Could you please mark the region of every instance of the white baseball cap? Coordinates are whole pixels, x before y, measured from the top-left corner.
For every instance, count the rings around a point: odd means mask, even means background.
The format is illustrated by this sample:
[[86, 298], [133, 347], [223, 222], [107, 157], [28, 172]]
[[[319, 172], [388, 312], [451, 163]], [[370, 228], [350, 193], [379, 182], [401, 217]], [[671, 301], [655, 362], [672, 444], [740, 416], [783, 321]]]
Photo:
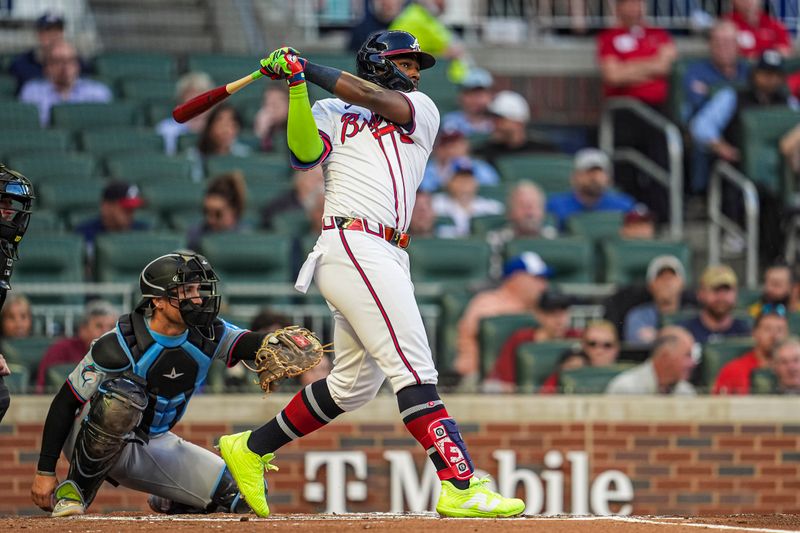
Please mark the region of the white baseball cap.
[[648, 283], [656, 279], [661, 272], [665, 270], [671, 270], [681, 278], [685, 278], [685, 268], [679, 259], [672, 255], [660, 255], [651, 260], [647, 268], [646, 277]]
[[574, 157], [574, 171], [581, 171], [599, 168], [608, 173], [611, 166], [609, 158], [603, 151], [595, 148], [586, 148], [578, 151]]
[[487, 110], [491, 113], [498, 116], [519, 122], [527, 123], [530, 119], [530, 109], [528, 103], [524, 97], [518, 93], [511, 91], [505, 90], [497, 93], [491, 103], [488, 105]]

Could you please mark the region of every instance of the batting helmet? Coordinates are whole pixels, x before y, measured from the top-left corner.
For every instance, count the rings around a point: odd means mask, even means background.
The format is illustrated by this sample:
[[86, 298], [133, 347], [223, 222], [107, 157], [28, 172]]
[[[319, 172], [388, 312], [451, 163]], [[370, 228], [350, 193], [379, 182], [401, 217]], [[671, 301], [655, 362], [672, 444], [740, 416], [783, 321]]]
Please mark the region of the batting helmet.
[[[210, 328], [219, 311], [221, 298], [217, 291], [218, 278], [207, 259], [199, 254], [187, 251], [167, 254], [157, 258], [146, 265], [140, 276], [140, 288], [143, 298], [138, 308], [149, 307], [151, 298], [168, 297], [177, 301], [182, 319], [187, 326], [197, 328]], [[187, 285], [198, 284], [197, 291]], [[201, 303], [194, 302], [199, 298]]]
[[17, 246], [26, 232], [30, 218], [32, 201], [35, 197], [32, 184], [23, 174], [7, 168], [0, 162], [0, 240], [3, 245], [3, 250], [9, 246], [12, 258], [17, 259]]
[[362, 78], [392, 90], [407, 92], [414, 90], [414, 83], [388, 58], [405, 55], [413, 55], [419, 63], [421, 70], [431, 68], [436, 63], [435, 59], [431, 54], [421, 51], [417, 39], [408, 32], [396, 30], [373, 32], [361, 46], [357, 54], [357, 75]]

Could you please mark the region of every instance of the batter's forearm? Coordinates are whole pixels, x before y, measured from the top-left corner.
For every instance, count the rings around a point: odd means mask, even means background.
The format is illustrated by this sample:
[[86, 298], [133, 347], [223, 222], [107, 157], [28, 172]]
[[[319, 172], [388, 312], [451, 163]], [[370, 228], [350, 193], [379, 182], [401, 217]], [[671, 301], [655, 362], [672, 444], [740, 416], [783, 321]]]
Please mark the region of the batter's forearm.
[[305, 163], [311, 163], [317, 161], [324, 152], [324, 146], [319, 134], [311, 109], [306, 82], [290, 87], [289, 92], [289, 109], [287, 127], [287, 140], [289, 148], [299, 161]]
[[37, 470], [43, 472], [55, 472], [57, 462], [75, 419], [75, 415], [81, 404], [70, 390], [66, 381], [60, 390], [53, 399], [44, 425], [40, 455]]

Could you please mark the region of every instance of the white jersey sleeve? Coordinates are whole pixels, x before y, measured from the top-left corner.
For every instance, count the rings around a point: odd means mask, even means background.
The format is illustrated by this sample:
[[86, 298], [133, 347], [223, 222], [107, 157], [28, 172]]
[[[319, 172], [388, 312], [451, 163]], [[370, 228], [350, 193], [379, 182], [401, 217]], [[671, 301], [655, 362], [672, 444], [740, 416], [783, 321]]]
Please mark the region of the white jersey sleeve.
[[408, 136], [417, 143], [424, 147], [429, 153], [432, 149], [439, 128], [440, 120], [439, 112], [436, 106], [429, 96], [419, 91], [413, 91], [409, 93], [401, 93], [408, 101], [411, 107], [412, 113], [412, 122], [409, 128], [404, 127], [407, 131]]

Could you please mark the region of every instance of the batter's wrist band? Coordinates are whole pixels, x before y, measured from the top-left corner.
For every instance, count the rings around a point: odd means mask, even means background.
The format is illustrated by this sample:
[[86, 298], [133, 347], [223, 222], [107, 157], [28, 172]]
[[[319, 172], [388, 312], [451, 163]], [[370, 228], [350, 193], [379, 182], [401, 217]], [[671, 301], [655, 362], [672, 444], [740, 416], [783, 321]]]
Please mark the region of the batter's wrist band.
[[339, 78], [342, 74], [341, 70], [330, 67], [315, 64], [307, 61], [305, 67], [306, 78], [308, 81], [331, 93], [334, 93], [334, 88]]
[[306, 82], [305, 76], [303, 71], [302, 71], [286, 79], [289, 87], [293, 87]]
[[39, 470], [37, 470], [36, 474], [40, 476], [52, 477], [56, 477], [56, 473], [55, 472], [51, 472]]

